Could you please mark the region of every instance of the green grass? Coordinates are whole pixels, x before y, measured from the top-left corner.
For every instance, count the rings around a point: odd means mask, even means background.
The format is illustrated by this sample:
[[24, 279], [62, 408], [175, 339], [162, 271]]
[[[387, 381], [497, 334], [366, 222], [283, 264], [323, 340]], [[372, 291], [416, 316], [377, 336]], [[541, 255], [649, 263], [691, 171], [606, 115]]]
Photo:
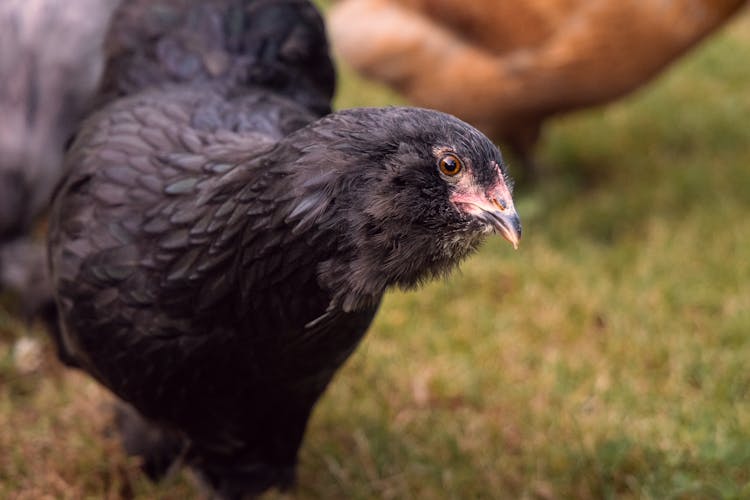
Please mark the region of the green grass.
[[[418, 292], [389, 294], [366, 341], [339, 374], [314, 414], [301, 455], [297, 498], [565, 498], [750, 499], [750, 63], [750, 19], [746, 14], [646, 89], [617, 104], [557, 120], [548, 127], [539, 153], [551, 170], [539, 187], [518, 192], [518, 205], [524, 224], [524, 240], [517, 253], [499, 239], [490, 241], [449, 280], [431, 284]], [[46, 344], [42, 366], [28, 375], [17, 371], [10, 350], [25, 326], [0, 308], [0, 498], [198, 498], [186, 474], [154, 487], [139, 474], [136, 463], [123, 457], [110, 430], [106, 394], [87, 378], [60, 368]], [[393, 96], [344, 72], [337, 106], [393, 103]]]

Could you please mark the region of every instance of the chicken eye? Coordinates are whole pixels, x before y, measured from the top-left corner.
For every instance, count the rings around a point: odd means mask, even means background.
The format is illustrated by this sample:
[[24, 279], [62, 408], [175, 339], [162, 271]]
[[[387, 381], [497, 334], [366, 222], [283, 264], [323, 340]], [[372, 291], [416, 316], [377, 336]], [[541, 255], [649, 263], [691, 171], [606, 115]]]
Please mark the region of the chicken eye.
[[463, 167], [462, 163], [458, 157], [452, 154], [447, 154], [439, 160], [438, 166], [441, 173], [447, 176], [452, 177], [456, 175], [461, 171]]

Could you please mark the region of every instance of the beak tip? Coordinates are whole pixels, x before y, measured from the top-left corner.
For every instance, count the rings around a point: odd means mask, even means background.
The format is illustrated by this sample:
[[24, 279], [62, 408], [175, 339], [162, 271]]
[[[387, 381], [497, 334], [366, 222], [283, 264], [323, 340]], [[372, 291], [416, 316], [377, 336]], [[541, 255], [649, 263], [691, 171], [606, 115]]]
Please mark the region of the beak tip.
[[512, 245], [514, 250], [518, 250], [520, 243], [520, 235], [518, 234], [514, 234], [512, 235], [513, 236], [509, 235], [508, 236], [504, 235], [506, 240]]
[[514, 250], [518, 249], [521, 238], [522, 232], [519, 218], [515, 214], [509, 217], [495, 216], [492, 221], [495, 231], [513, 246]]

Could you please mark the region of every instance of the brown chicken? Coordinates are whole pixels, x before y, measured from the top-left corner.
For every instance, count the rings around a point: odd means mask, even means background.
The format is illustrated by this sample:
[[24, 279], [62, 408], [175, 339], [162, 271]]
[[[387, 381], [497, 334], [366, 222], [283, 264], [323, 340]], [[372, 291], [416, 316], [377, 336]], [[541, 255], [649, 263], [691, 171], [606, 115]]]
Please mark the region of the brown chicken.
[[494, 138], [505, 141], [516, 150], [529, 175], [534, 172], [532, 150], [538, 138], [543, 120], [554, 114], [607, 102], [630, 92], [647, 82], [688, 49], [717, 28], [742, 7], [746, 0], [532, 0], [472, 0], [345, 0], [335, 5], [329, 14], [329, 29], [334, 47], [340, 56], [364, 75], [388, 84], [416, 104], [450, 112], [472, 123]]

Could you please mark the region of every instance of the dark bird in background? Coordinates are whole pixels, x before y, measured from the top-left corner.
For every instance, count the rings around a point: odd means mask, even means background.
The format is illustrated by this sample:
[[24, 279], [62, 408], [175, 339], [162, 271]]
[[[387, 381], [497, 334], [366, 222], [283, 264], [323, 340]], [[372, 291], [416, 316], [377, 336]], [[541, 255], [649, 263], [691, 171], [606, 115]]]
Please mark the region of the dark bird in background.
[[124, 38], [106, 85], [117, 98], [85, 121], [66, 160], [68, 175], [56, 197], [50, 224], [49, 255], [61, 322], [56, 338], [62, 360], [89, 373], [128, 404], [119, 415], [126, 449], [143, 457], [145, 470], [155, 479], [175, 464], [187, 464], [222, 498], [237, 498], [292, 484], [298, 451], [311, 410], [335, 373], [361, 341], [388, 287], [413, 288], [425, 280], [445, 275], [480, 244], [485, 236], [495, 231], [517, 246], [521, 233], [505, 165], [497, 148], [477, 130], [448, 114], [416, 108], [354, 109], [328, 114], [334, 78], [322, 21], [313, 6], [302, 0], [216, 0], [197, 3], [167, 2], [118, 16], [118, 20], [143, 26], [143, 33]]
[[102, 104], [114, 98], [133, 94], [156, 85], [189, 83], [193, 86], [210, 83], [228, 91], [246, 86], [247, 82], [275, 89], [275, 93], [288, 97], [317, 115], [331, 112], [330, 102], [335, 86], [335, 74], [329, 54], [327, 41], [308, 25], [293, 21], [302, 16], [309, 21], [320, 17], [311, 7], [299, 8], [306, 3], [281, 0], [276, 8], [263, 5], [273, 0], [209, 0], [201, 2], [190, 0], [124, 0], [116, 12], [107, 41], [108, 61], [98, 102]]
[[104, 63], [104, 41], [116, 0], [3, 0], [0, 4], [0, 289], [10, 288], [23, 296], [30, 311], [50, 296], [44, 271], [44, 245], [29, 238], [32, 222], [48, 206], [53, 188], [60, 181], [62, 160], [65, 145], [97, 89]]
[[387, 84], [416, 104], [449, 112], [473, 124], [491, 137], [507, 142], [519, 155], [526, 174], [534, 175], [533, 152], [543, 121], [553, 115], [612, 101], [636, 89], [656, 76], [677, 58], [720, 26], [745, 4], [744, 0], [475, 0], [342, 0], [330, 11], [329, 24], [333, 46], [341, 57], [364, 75]]

